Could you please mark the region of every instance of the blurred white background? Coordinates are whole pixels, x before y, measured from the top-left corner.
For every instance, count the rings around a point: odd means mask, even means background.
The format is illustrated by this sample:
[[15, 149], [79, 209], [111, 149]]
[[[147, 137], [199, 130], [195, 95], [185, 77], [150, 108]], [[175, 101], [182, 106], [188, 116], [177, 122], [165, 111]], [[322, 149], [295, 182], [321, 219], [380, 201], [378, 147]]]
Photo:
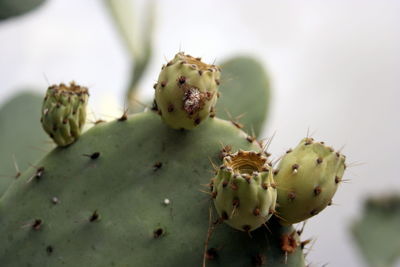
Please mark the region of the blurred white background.
[[[314, 237], [316, 241], [307, 258], [311, 266], [364, 266], [348, 231], [351, 221], [359, 216], [362, 201], [366, 195], [400, 191], [399, 177], [397, 171], [398, 152], [400, 148], [400, 104], [400, 1], [391, 0], [281, 1], [217, 1], [213, 0], [189, 1], [168, 0], [158, 1], [154, 53], [150, 66], [141, 85], [141, 95], [152, 97], [152, 85], [165, 58], [170, 58], [180, 49], [210, 61], [224, 59], [237, 54], [250, 54], [260, 59], [268, 70], [273, 84], [273, 97], [269, 120], [262, 136], [276, 135], [271, 146], [272, 153], [277, 156], [296, 144], [310, 130], [316, 139], [325, 141], [338, 149], [344, 145], [343, 151], [348, 157], [349, 162], [362, 162], [360, 166], [349, 168], [346, 175], [351, 181], [340, 188], [334, 199], [335, 204], [307, 223], [304, 237]], [[130, 76], [130, 64], [127, 51], [102, 1], [96, 0], [51, 0], [39, 9], [27, 15], [0, 23], [0, 104], [17, 91], [31, 87], [43, 93], [48, 85], [45, 76], [51, 84], [73, 80], [90, 87], [92, 107], [100, 117], [119, 116], [123, 108], [123, 96]], [[138, 2], [138, 8], [143, 8], [144, 0]]]

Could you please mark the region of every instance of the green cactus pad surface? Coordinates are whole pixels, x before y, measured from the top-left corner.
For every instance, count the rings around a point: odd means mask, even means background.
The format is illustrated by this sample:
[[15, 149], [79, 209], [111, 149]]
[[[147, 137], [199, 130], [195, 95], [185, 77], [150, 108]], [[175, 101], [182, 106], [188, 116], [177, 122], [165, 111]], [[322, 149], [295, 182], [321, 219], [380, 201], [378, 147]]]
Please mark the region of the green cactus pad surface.
[[307, 219], [317, 214], [330, 204], [335, 193], [342, 179], [345, 168], [345, 157], [341, 154], [328, 147], [322, 142], [316, 142], [311, 138], [304, 138], [296, 148], [287, 152], [280, 162], [276, 172], [275, 178], [278, 188], [278, 206], [277, 210], [283, 224], [293, 224]]
[[11, 17], [12, 17], [24, 14], [38, 7], [43, 3], [46, 1], [44, 0], [0, 0], [0, 20], [7, 19]]
[[385, 195], [378, 197], [371, 197], [365, 202], [363, 216], [353, 224], [352, 229], [353, 236], [367, 264], [372, 267], [384, 267], [395, 266], [396, 262], [400, 264], [400, 241], [399, 237], [400, 229], [400, 194], [393, 194], [391, 195]]
[[42, 97], [32, 92], [23, 92], [13, 97], [0, 108], [0, 197], [12, 182], [16, 180], [20, 172], [28, 168], [30, 163], [33, 164], [40, 159], [53, 147], [48, 138], [41, 128], [39, 121], [40, 117], [39, 111], [42, 101]]
[[128, 120], [99, 124], [87, 131], [73, 145], [66, 148], [56, 148], [41, 161], [22, 175], [0, 200], [0, 261], [3, 266], [86, 266], [201, 266], [205, 257], [207, 266], [304, 266], [304, 257], [301, 249], [285, 255], [281, 247], [281, 236], [294, 230], [290, 227], [283, 227], [276, 224], [270, 224], [271, 233], [264, 227], [251, 232], [251, 236], [247, 233], [235, 230], [224, 224], [217, 224], [211, 235], [209, 226], [217, 216], [210, 219], [212, 208], [212, 199], [207, 186], [212, 176], [211, 161], [220, 165], [221, 144], [229, 145], [234, 149], [258, 150], [258, 145], [248, 142], [245, 134], [230, 123], [216, 118], [207, 120], [192, 131], [176, 131], [164, 124], [159, 116], [151, 111], [130, 116]]
[[58, 146], [67, 146], [75, 142], [80, 135], [86, 120], [86, 108], [89, 96], [87, 88], [77, 85], [72, 81], [68, 87], [64, 84], [50, 86], [47, 91], [45, 98], [43, 102], [41, 122], [44, 129]]
[[246, 132], [259, 136], [266, 121], [268, 114], [270, 99], [270, 83], [264, 68], [259, 61], [251, 57], [242, 56], [233, 58], [221, 63], [222, 74], [221, 79], [221, 84], [219, 88], [221, 95], [216, 106], [216, 112], [218, 117], [228, 120], [235, 120], [236, 117], [241, 117], [238, 121], [243, 125]]
[[216, 209], [222, 221], [234, 228], [243, 231], [248, 232], [252, 231], [265, 224], [274, 213], [277, 195], [276, 188], [274, 181], [272, 168], [268, 166], [267, 159], [261, 152], [257, 153], [253, 151], [245, 151], [239, 150], [238, 152], [225, 156], [216, 177], [212, 179], [212, 194]]
[[154, 86], [155, 90], [155, 105], [166, 124], [175, 129], [193, 129], [210, 116], [214, 116], [214, 107], [216, 103], [218, 95], [217, 88], [220, 82], [220, 69], [216, 66], [203, 63], [200, 58], [195, 58], [181, 52], [176, 54], [175, 58], [163, 66], [157, 82]]

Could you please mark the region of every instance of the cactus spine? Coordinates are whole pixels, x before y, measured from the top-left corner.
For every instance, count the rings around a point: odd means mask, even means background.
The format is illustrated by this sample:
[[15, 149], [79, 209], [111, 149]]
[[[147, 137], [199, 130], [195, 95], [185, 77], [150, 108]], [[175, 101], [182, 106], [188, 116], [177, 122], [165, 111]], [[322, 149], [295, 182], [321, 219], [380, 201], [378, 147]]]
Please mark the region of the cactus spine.
[[86, 108], [89, 94], [88, 93], [88, 88], [77, 85], [73, 81], [68, 86], [62, 83], [58, 85], [53, 85], [48, 88], [43, 104], [41, 121], [43, 128], [46, 132], [54, 141], [57, 145], [63, 147], [72, 144], [80, 135], [86, 119]]

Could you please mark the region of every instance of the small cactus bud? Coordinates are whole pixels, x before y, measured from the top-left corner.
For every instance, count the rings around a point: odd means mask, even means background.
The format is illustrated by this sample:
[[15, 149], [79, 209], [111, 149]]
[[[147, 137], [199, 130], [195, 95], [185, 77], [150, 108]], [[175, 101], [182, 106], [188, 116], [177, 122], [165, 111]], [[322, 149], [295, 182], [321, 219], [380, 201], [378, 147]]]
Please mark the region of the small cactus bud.
[[[155, 100], [161, 115], [166, 124], [175, 129], [192, 129], [208, 118], [211, 111], [214, 112], [214, 107], [217, 100], [217, 88], [219, 83], [214, 82], [220, 80], [220, 71], [216, 66], [203, 63], [199, 58], [195, 58], [180, 51], [173, 60], [168, 63], [167, 67], [162, 69], [158, 79], [157, 84], [161, 84], [161, 86], [157, 86], [155, 92]], [[209, 75], [204, 75], [206, 73]]]
[[335, 152], [323, 142], [315, 142], [310, 138], [304, 138], [297, 147], [284, 155], [278, 167], [279, 173], [276, 174], [275, 179], [280, 186], [278, 189], [278, 212], [281, 219], [281, 224], [287, 225], [300, 222], [316, 215], [331, 203], [332, 198], [336, 192], [340, 179], [343, 175], [345, 167], [345, 157]]
[[58, 85], [49, 86], [42, 107], [42, 114], [41, 120], [43, 128], [46, 132], [54, 141], [57, 145], [62, 147], [67, 146], [75, 142], [80, 135], [86, 119], [86, 108], [88, 100], [88, 89], [75, 84], [73, 81], [68, 86], [62, 83]]
[[214, 180], [212, 196], [214, 197], [214, 204], [219, 215], [225, 223], [238, 230], [248, 232], [256, 229], [265, 223], [272, 215], [268, 212], [275, 209], [277, 194], [277, 190], [270, 185], [274, 183], [273, 174], [268, 165], [267, 159], [259, 153], [255, 153], [251, 151], [240, 151], [225, 157], [223, 160], [223, 167], [218, 172]]

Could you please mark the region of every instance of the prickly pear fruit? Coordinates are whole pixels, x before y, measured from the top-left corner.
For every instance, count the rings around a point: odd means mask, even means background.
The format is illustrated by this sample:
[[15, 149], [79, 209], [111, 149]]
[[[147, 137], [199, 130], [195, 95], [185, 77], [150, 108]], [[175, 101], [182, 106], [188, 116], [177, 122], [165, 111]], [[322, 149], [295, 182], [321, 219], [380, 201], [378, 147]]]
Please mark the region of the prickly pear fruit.
[[43, 104], [41, 121], [43, 128], [46, 132], [54, 141], [57, 145], [63, 147], [72, 144], [80, 135], [86, 119], [86, 108], [88, 100], [88, 89], [71, 82], [68, 86], [62, 83], [58, 85], [53, 85], [48, 88]]
[[287, 151], [285, 156], [281, 160], [277, 170], [275, 172], [275, 177], [278, 187], [277, 211], [280, 218], [281, 223], [285, 225], [299, 222], [307, 219], [317, 214], [330, 204], [339, 184], [342, 180], [345, 168], [345, 156], [329, 147], [325, 146], [323, 142], [316, 142], [311, 138], [304, 138], [295, 149]]
[[216, 177], [212, 179], [211, 184], [215, 207], [222, 221], [234, 228], [239, 230], [248, 232], [256, 229], [265, 223], [274, 214], [277, 196], [277, 192], [274, 182], [272, 169], [267, 163], [267, 158], [258, 153], [251, 151], [243, 151], [239, 150], [239, 152], [225, 156]]
[[155, 108], [156, 108], [166, 124], [175, 129], [192, 129], [202, 122], [209, 116], [214, 116], [214, 109], [218, 96], [218, 88], [220, 76], [220, 69], [216, 66], [203, 63], [200, 58], [195, 58], [180, 51], [169, 63], [163, 66], [157, 82], [154, 87], [155, 89]]

